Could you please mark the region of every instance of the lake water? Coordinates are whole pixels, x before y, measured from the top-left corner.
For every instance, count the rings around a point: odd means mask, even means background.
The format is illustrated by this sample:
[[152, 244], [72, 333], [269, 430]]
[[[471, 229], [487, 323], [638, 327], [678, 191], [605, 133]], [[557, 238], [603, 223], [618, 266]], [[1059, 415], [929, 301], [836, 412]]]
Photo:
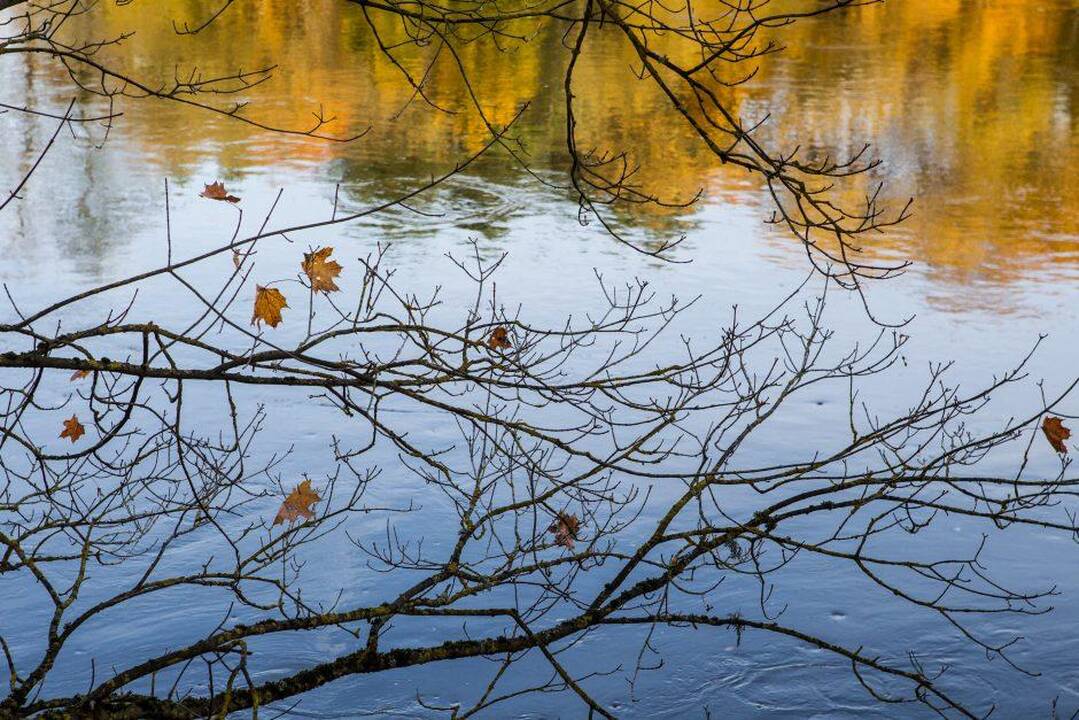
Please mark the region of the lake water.
[[[1046, 333], [1030, 374], [1056, 390], [1075, 377], [1079, 347], [1079, 4], [1071, 0], [894, 0], [783, 30], [785, 53], [767, 59], [752, 82], [729, 91], [744, 118], [771, 113], [767, 137], [821, 154], [849, 152], [868, 140], [885, 165], [844, 191], [851, 200], [882, 179], [891, 199], [916, 198], [912, 220], [870, 242], [866, 251], [884, 260], [914, 262], [903, 277], [868, 287], [869, 305], [886, 321], [911, 317], [905, 367], [866, 390], [881, 411], [902, 409], [931, 360], [955, 360], [952, 379], [971, 389], [1017, 361]], [[197, 198], [203, 184], [221, 178], [243, 201], [246, 228], [255, 229], [281, 189], [275, 227], [326, 217], [338, 191], [342, 209], [364, 206], [450, 168], [487, 142], [486, 130], [464, 102], [451, 65], [436, 64], [430, 83], [432, 100], [456, 112], [439, 113], [410, 98], [411, 91], [380, 57], [360, 12], [345, 3], [326, 2], [310, 13], [276, 0], [238, 4], [197, 37], [177, 36], [172, 23], [199, 18], [198, 2], [100, 4], [75, 27], [103, 35], [137, 32], [107, 56], [141, 77], [169, 79], [177, 66], [211, 73], [278, 64], [273, 79], [247, 94], [250, 116], [278, 126], [307, 127], [319, 106], [336, 119], [325, 131], [366, 136], [344, 144], [259, 132], [233, 120], [163, 102], [126, 102], [104, 145], [101, 128], [62, 135], [18, 201], [0, 215], [0, 275], [23, 310], [163, 261], [166, 177], [176, 252], [185, 256], [227, 241], [236, 216], [231, 208]], [[665, 100], [631, 73], [629, 55], [615, 34], [599, 32], [578, 73], [581, 133], [598, 147], [629, 149], [644, 184], [683, 199], [701, 190], [703, 200], [684, 210], [648, 210], [614, 218], [642, 243], [686, 235], [671, 264], [648, 258], [577, 222], [577, 206], [564, 191], [539, 182], [496, 152], [419, 203], [424, 215], [398, 210], [296, 239], [296, 245], [333, 244], [346, 267], [379, 243], [391, 245], [386, 261], [416, 293], [441, 284], [447, 307], [465, 307], [468, 287], [446, 254], [509, 252], [498, 282], [503, 302], [523, 305], [537, 322], [584, 312], [599, 298], [594, 268], [610, 279], [647, 278], [660, 293], [702, 298], [678, 331], [707, 338], [736, 302], [748, 316], [764, 310], [806, 277], [803, 249], [793, 238], [764, 224], [770, 204], [755, 180], [706, 156], [683, 126], [666, 121]], [[995, 718], [1046, 717], [1056, 695], [1066, 716], [1079, 707], [1079, 549], [1065, 537], [1014, 528], [998, 536], [991, 552], [998, 577], [1015, 587], [1058, 586], [1054, 613], [1039, 617], [992, 616], [977, 625], [991, 638], [1025, 635], [1014, 656], [1044, 676], [1025, 677], [964, 643], [951, 628], [818, 561], [793, 565], [777, 583], [777, 602], [792, 601], [791, 617], [812, 632], [896, 658], [913, 646], [926, 658], [952, 665], [947, 686], [965, 701], [999, 705]], [[920, 708], [875, 706], [839, 662], [816, 651], [758, 636], [704, 631], [660, 636], [667, 664], [629, 689], [623, 672], [594, 680], [595, 695], [625, 718], [670, 717], [783, 718], [924, 717]], [[502, 52], [478, 43], [462, 54], [493, 120], [504, 123], [527, 101], [516, 131], [535, 173], [557, 185], [565, 169], [561, 77], [567, 59], [557, 32], [540, 30], [529, 44]], [[465, 703], [483, 689], [496, 666], [479, 660], [343, 680], [305, 696], [296, 713], [312, 717], [436, 717], [416, 702]], [[77, 692], [85, 686], [91, 652], [101, 668], [162, 646], [174, 646], [221, 619], [224, 608], [178, 603], [141, 605], [122, 621], [90, 625], [76, 638], [49, 692]], [[768, 443], [751, 447], [745, 461], [760, 464], [805, 456], [841, 437], [845, 398], [805, 396], [780, 420]], [[272, 435], [262, 449], [296, 448], [281, 473], [316, 472], [326, 459], [326, 408], [295, 395], [265, 398]], [[61, 112], [72, 95], [67, 75], [41, 58], [0, 57], [0, 101]], [[357, 602], [378, 602], [393, 589], [344, 543], [325, 547], [308, 575], [312, 585]], [[8, 112], [0, 116], [0, 197], [27, 171], [55, 126], [53, 120]], [[274, 640], [261, 648], [263, 679], [349, 649], [339, 636]], [[18, 653], [34, 653], [34, 596], [7, 597], [0, 628]], [[633, 663], [641, 638], [626, 631], [625, 643], [588, 639], [573, 660], [575, 670]], [[491, 717], [582, 717], [585, 713], [572, 697], [540, 695], [505, 706]], [[874, 333], [858, 300], [836, 294], [827, 316], [840, 341], [853, 343]], [[371, 460], [387, 468], [378, 499], [406, 504], [426, 493], [384, 450]], [[189, 317], [174, 288], [159, 287], [140, 298], [135, 311], [163, 322]], [[281, 242], [260, 248], [259, 272], [270, 278], [293, 275], [297, 247]], [[1037, 408], [1037, 388], [1031, 381], [980, 420], [986, 427]], [[948, 517], [934, 542], [976, 544], [984, 527]], [[447, 628], [433, 624], [402, 627], [399, 642], [438, 642]], [[1053, 475], [1060, 463], [1042, 442], [1027, 472]], [[434, 544], [447, 511], [432, 499], [422, 522]], [[447, 430], [419, 412], [415, 436], [437, 441]], [[992, 456], [985, 471], [1008, 472], [1016, 458]], [[754, 602], [753, 590], [734, 586], [730, 605]], [[359, 522], [354, 535], [384, 533], [384, 525]], [[84, 97], [83, 112], [101, 111], [102, 103]], [[523, 672], [547, 673], [537, 661]]]

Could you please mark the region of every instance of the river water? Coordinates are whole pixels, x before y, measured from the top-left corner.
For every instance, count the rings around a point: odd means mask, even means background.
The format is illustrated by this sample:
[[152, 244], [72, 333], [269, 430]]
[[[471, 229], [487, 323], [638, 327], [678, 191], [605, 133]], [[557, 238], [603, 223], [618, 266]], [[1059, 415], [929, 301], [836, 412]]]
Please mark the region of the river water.
[[[881, 180], [890, 199], [916, 198], [913, 218], [866, 247], [875, 258], [913, 263], [904, 276], [868, 288], [869, 304], [885, 320], [912, 318], [901, 379], [872, 386], [873, 399], [883, 410], [903, 408], [914, 379], [934, 360], [954, 360], [952, 379], [971, 389], [1022, 358], [1042, 333], [1048, 335], [1031, 364], [1031, 377], [1057, 389], [1075, 375], [1079, 322], [1079, 6], [1073, 0], [893, 0], [783, 30], [784, 53], [766, 59], [754, 80], [729, 92], [744, 117], [772, 116], [764, 131], [773, 142], [838, 154], [870, 142], [883, 167], [843, 191], [852, 200]], [[426, 108], [380, 56], [360, 12], [344, 3], [325, 2], [302, 14], [282, 0], [239, 3], [198, 36], [178, 36], [172, 24], [199, 18], [198, 2], [100, 4], [75, 27], [104, 36], [136, 31], [108, 56], [140, 77], [170, 79], [176, 66], [215, 73], [277, 64], [273, 79], [245, 94], [251, 118], [283, 127], [307, 127], [318, 109], [335, 118], [325, 132], [366, 135], [351, 143], [336, 143], [260, 132], [233, 120], [159, 101], [124, 102], [114, 128], [62, 134], [19, 200], [0, 216], [0, 275], [23, 310], [161, 262], [164, 256], [164, 182], [169, 181], [174, 244], [184, 255], [219, 244], [231, 233], [232, 209], [198, 199], [202, 184], [220, 178], [243, 200], [247, 227], [254, 228], [283, 189], [274, 217], [278, 226], [324, 218], [337, 195], [342, 209], [363, 206], [446, 170], [487, 142], [487, 132], [467, 105], [449, 62], [434, 66], [430, 97], [453, 113]], [[663, 99], [632, 74], [628, 51], [614, 34], [600, 33], [578, 73], [581, 133], [598, 147], [629, 149], [643, 183], [673, 197], [703, 196], [694, 206], [615, 217], [636, 240], [648, 243], [685, 235], [674, 265], [644, 257], [578, 220], [576, 204], [496, 152], [422, 201], [424, 214], [396, 211], [298, 240], [334, 245], [343, 263], [389, 243], [387, 261], [413, 291], [441, 285], [448, 305], [465, 303], [466, 284], [444, 255], [467, 253], [472, 239], [486, 255], [509, 252], [499, 283], [502, 300], [532, 309], [532, 319], [554, 322], [597, 301], [594, 269], [613, 279], [647, 278], [660, 292], [703, 299], [680, 330], [707, 337], [735, 302], [749, 315], [763, 310], [806, 277], [804, 254], [797, 241], [765, 224], [769, 203], [755, 180], [706, 158], [687, 131], [667, 118]], [[979, 626], [991, 637], [1026, 636], [1014, 655], [1042, 677], [1026, 677], [974, 650], [937, 621], [850, 580], [812, 562], [791, 569], [777, 589], [799, 622], [827, 637], [899, 656], [909, 647], [951, 667], [949, 686], [967, 701], [996, 705], [1002, 718], [1047, 717], [1054, 696], [1068, 714], [1079, 706], [1079, 550], [1066, 538], [1013, 527], [992, 551], [998, 576], [1012, 586], [1058, 586], [1048, 616], [991, 618]], [[841, 663], [814, 651], [764, 638], [701, 633], [661, 637], [667, 666], [642, 677], [631, 693], [623, 672], [596, 679], [591, 688], [621, 716], [753, 718], [923, 717], [919, 708], [874, 706]], [[478, 43], [461, 55], [494, 122], [506, 122], [527, 101], [516, 132], [535, 172], [557, 184], [565, 168], [560, 76], [566, 60], [557, 33], [539, 29], [528, 44], [503, 51]], [[462, 703], [482, 690], [495, 668], [476, 661], [339, 681], [306, 697], [295, 712], [312, 717], [436, 717], [417, 702]], [[121, 622], [88, 627], [78, 638], [50, 692], [75, 692], [84, 687], [89, 654], [121, 666], [130, 656], [183, 641], [192, 627], [220, 620], [221, 608], [142, 605]], [[303, 398], [266, 398], [275, 444], [296, 448], [282, 472], [315, 471], [325, 452], [325, 414]], [[800, 400], [768, 444], [753, 448], [749, 461], [804, 456], [840, 437], [827, 412], [846, 407], [825, 395]], [[72, 94], [67, 76], [41, 58], [0, 58], [0, 102], [62, 111]], [[0, 114], [0, 191], [5, 192], [34, 161], [55, 125], [45, 117]], [[325, 549], [325, 567], [312, 567], [312, 582], [347, 588], [350, 600], [376, 602], [388, 587], [343, 545]], [[266, 647], [260, 678], [303, 666], [348, 648], [340, 638], [278, 641]], [[540, 695], [507, 705], [491, 717], [583, 717], [574, 698]], [[837, 294], [828, 315], [830, 325], [852, 343], [873, 333], [860, 302]], [[0, 612], [0, 627], [19, 652], [33, 653], [33, 597], [10, 600], [19, 612]], [[262, 268], [274, 277], [292, 274], [295, 249], [283, 244], [260, 249]], [[395, 483], [380, 497], [404, 503], [425, 491], [381, 457]], [[976, 543], [984, 528], [948, 518], [939, 543]], [[635, 655], [641, 639], [627, 635], [619, 650], [596, 646], [595, 670]], [[166, 294], [139, 300], [161, 321], [185, 316]], [[1027, 472], [1053, 474], [1060, 462], [1040, 445]], [[1038, 405], [1035, 384], [1009, 398], [1017, 415]], [[429, 642], [440, 637], [435, 626], [404, 630], [401, 641]], [[443, 431], [432, 418], [417, 416], [415, 434], [436, 439]], [[1015, 458], [992, 457], [986, 471], [1008, 472]], [[82, 97], [83, 112], [103, 110], [101, 102]], [[989, 425], [1006, 419], [1007, 408], [983, 420]], [[361, 524], [356, 533], [385, 531]]]

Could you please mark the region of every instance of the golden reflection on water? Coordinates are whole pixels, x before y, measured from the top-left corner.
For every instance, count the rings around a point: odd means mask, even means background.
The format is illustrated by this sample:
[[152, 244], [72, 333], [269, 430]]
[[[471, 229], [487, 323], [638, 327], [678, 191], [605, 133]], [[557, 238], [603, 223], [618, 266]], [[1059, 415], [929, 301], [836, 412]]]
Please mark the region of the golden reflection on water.
[[[946, 282], [1007, 281], [1079, 263], [1079, 6], [1070, 0], [891, 0], [886, 3], [799, 23], [778, 33], [786, 52], [766, 58], [753, 81], [730, 91], [730, 103], [747, 119], [773, 113], [765, 131], [770, 141], [820, 154], [850, 152], [870, 140], [885, 166], [842, 189], [846, 201], [854, 203], [881, 179], [892, 198], [916, 197], [915, 218], [870, 250], [925, 262]], [[442, 53], [430, 68], [429, 99], [452, 112], [436, 112], [419, 99], [380, 53], [360, 10], [346, 3], [324, 0], [301, 14], [285, 0], [239, 2], [199, 36], [177, 36], [172, 22], [198, 21], [206, 10], [193, 0], [99, 6], [72, 31], [115, 34], [136, 30], [121, 48], [106, 51], [114, 61], [142, 78], [170, 80], [175, 70], [198, 66], [205, 75], [278, 64], [273, 80], [248, 94], [250, 116], [276, 125], [307, 127], [319, 106], [337, 119], [328, 130], [343, 135], [371, 128], [362, 139], [346, 145], [257, 133], [239, 123], [166, 103], [130, 106], [117, 132], [168, 173], [183, 176], [208, 159], [233, 177], [258, 169], [305, 162], [341, 168], [336, 178], [349, 181], [420, 177], [441, 171], [487, 142], [489, 134], [468, 101], [452, 58]], [[651, 83], [634, 77], [632, 51], [616, 32], [593, 35], [575, 78], [582, 146], [630, 152], [643, 185], [666, 197], [689, 198], [700, 188], [708, 201], [764, 203], [745, 173], [719, 165], [676, 118]], [[517, 130], [535, 169], [563, 169], [565, 120], [560, 86], [567, 56], [557, 27], [522, 25], [530, 41], [497, 47], [487, 40], [463, 46], [460, 56], [489, 119], [505, 124], [523, 103], [531, 103]], [[694, 209], [654, 212], [644, 223], [659, 233], [695, 216]], [[517, 182], [521, 173], [502, 157], [481, 170], [496, 182]], [[410, 70], [422, 77], [435, 49], [428, 47], [399, 55]], [[378, 24], [385, 43], [405, 40], [399, 26], [389, 21]]]

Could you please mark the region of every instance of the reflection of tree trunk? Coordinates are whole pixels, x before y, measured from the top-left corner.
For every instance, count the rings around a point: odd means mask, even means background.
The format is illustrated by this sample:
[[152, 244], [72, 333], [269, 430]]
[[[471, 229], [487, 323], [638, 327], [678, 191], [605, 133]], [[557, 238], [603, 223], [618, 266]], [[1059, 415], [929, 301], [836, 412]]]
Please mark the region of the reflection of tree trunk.
[[[29, 115], [24, 115], [25, 123], [22, 134], [23, 142], [20, 165], [20, 172], [27, 172], [33, 160], [35, 141], [36, 118]], [[31, 238], [27, 202], [15, 201], [15, 212], [18, 231], [16, 238]], [[28, 105], [32, 103], [34, 97], [33, 78], [33, 56], [24, 59], [23, 68], [23, 77], [24, 89], [22, 95], [26, 100]]]

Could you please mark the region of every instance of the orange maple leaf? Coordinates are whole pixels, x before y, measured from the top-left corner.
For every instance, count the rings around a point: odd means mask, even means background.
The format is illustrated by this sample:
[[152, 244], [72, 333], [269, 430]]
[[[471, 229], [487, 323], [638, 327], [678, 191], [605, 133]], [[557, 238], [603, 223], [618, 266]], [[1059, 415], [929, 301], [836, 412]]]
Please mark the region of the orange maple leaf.
[[206, 184], [204, 189], [200, 194], [201, 197], [216, 200], [226, 201], [232, 203], [238, 203], [241, 199], [235, 195], [228, 194], [223, 183], [218, 180], [210, 184]]
[[90, 372], [89, 370], [77, 370], [70, 376], [69, 381], [73, 382], [79, 380], [86, 378]]
[[555, 533], [555, 543], [572, 550], [578, 537], [580, 522], [576, 515], [563, 512], [559, 512], [554, 523], [552, 523], [548, 530]]
[[275, 328], [282, 320], [281, 309], [288, 307], [285, 297], [278, 289], [260, 286], [256, 286], [256, 293], [252, 321], [252, 325], [261, 322], [265, 322], [270, 326]]
[[333, 280], [342, 272], [342, 266], [334, 260], [327, 260], [333, 251], [333, 247], [325, 247], [305, 254], [300, 266], [310, 281], [313, 292], [327, 293], [340, 290]]
[[495, 350], [500, 349], [508, 349], [512, 347], [507, 328], [503, 326], [497, 326], [490, 334], [486, 342], [488, 348]]
[[70, 419], [63, 421], [63, 430], [58, 437], [62, 438], [68, 437], [73, 444], [85, 433], [85, 428], [79, 421], [75, 414]]
[[305, 479], [284, 500], [275, 517], [272, 525], [276, 525], [286, 522], [291, 523], [301, 518], [314, 519], [315, 515], [312, 506], [322, 498], [311, 487], [310, 479]]
[[1067, 447], [1063, 441], [1070, 437], [1071, 433], [1070, 429], [1063, 426], [1061, 418], [1053, 416], [1048, 416], [1043, 420], [1042, 429], [1049, 443], [1058, 453], [1067, 454]]

